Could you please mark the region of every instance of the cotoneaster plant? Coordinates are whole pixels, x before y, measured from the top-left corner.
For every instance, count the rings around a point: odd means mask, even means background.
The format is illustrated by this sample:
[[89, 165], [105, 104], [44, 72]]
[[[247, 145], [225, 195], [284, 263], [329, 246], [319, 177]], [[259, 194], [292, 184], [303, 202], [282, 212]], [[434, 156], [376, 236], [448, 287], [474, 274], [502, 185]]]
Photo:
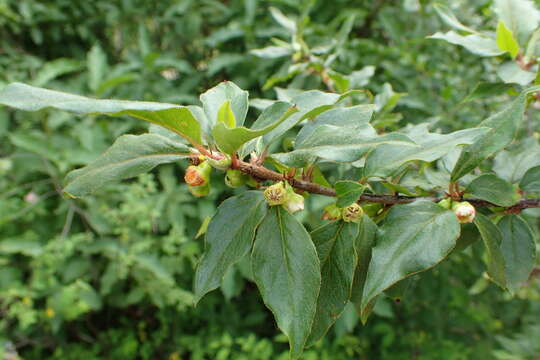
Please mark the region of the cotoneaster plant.
[[[253, 276], [265, 303], [274, 315], [278, 326], [289, 339], [292, 359], [299, 359], [304, 349], [322, 338], [351, 301], [365, 323], [379, 296], [402, 280], [432, 268], [446, 259], [461, 241], [470, 242], [460, 228], [473, 221], [486, 249], [487, 275], [503, 289], [513, 293], [527, 280], [536, 260], [534, 233], [520, 211], [540, 206], [540, 170], [538, 166], [529, 168], [517, 182], [509, 183], [491, 170], [489, 159], [512, 143], [520, 129], [529, 97], [539, 91], [540, 87], [526, 89], [501, 111], [484, 120], [477, 127], [444, 134], [429, 132], [426, 123], [389, 133], [378, 132], [369, 124], [375, 106], [356, 102], [356, 90], [340, 94], [317, 91], [302, 91], [289, 102], [271, 100], [250, 128], [244, 126], [249, 104], [248, 93], [230, 82], [223, 82], [200, 96], [202, 107], [160, 103], [95, 99], [14, 83], [0, 92], [0, 104], [31, 111], [52, 108], [80, 114], [128, 115], [151, 122], [150, 132], [140, 135], [123, 135], [101, 156], [83, 168], [72, 171], [66, 178], [64, 192], [74, 198], [88, 195], [108, 183], [136, 176], [162, 164], [184, 160], [192, 162], [185, 174], [185, 180], [194, 196], [204, 196], [211, 192], [210, 172], [221, 172], [227, 185], [246, 189], [222, 203], [206, 228], [206, 250], [199, 263], [194, 282], [196, 303], [208, 292], [218, 287], [228, 269], [244, 257], [250, 257]], [[309, 233], [293, 213], [302, 212], [307, 195], [333, 197], [335, 201], [318, 214], [322, 219], [319, 227]], [[274, 152], [275, 144], [295, 131], [293, 146], [286, 146], [288, 151]], [[345, 168], [347, 177], [329, 184], [324, 174], [334, 177]]]

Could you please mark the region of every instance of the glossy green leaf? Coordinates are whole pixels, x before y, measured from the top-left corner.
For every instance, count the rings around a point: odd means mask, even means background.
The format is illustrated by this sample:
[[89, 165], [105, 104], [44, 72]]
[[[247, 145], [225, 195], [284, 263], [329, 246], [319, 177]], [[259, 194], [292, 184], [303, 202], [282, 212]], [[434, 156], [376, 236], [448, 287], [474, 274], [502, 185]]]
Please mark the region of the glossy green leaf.
[[505, 263], [504, 257], [501, 250], [502, 234], [498, 227], [487, 217], [477, 212], [474, 222], [479, 231], [485, 247], [487, 259], [487, 272], [491, 279], [494, 282], [504, 289], [506, 288]]
[[181, 159], [189, 158], [190, 154], [188, 146], [176, 142], [157, 134], [144, 134], [139, 136], [133, 135], [124, 135], [118, 138], [110, 148], [93, 162], [83, 168], [72, 171], [66, 177], [66, 186], [63, 191], [74, 197], [80, 197], [91, 193], [108, 183], [133, 177], [149, 171], [158, 165], [177, 161]]
[[497, 205], [507, 207], [512, 205], [519, 201], [520, 197], [513, 185], [500, 178], [493, 174], [485, 174], [478, 177], [471, 182], [466, 189], [465, 193], [479, 199], [485, 200]]
[[0, 104], [28, 111], [36, 111], [47, 108], [53, 108], [83, 115], [90, 114], [103, 114], [111, 116], [128, 115], [157, 124], [177, 133], [193, 143], [201, 144], [201, 132], [199, 123], [188, 108], [172, 104], [139, 101], [107, 100], [96, 99], [35, 87], [20, 83], [12, 83], [0, 92]]
[[369, 266], [372, 254], [372, 249], [375, 244], [377, 230], [377, 226], [368, 215], [364, 215], [359, 225], [359, 232], [356, 241], [356, 249], [358, 261], [356, 266], [351, 296], [351, 302], [353, 302], [360, 316], [363, 323], [365, 323], [374, 305], [375, 299], [372, 300], [370, 305], [369, 305], [362, 310], [361, 308], [362, 296]]
[[536, 78], [536, 72], [533, 70], [535, 69], [529, 70], [524, 69], [520, 66], [514, 61], [509, 61], [497, 67], [497, 75], [502, 79], [504, 83], [511, 84], [518, 84], [522, 86], [526, 86], [531, 84]]
[[512, 31], [507, 28], [504, 22], [500, 20], [497, 27], [496, 39], [498, 47], [501, 51], [508, 52], [514, 59], [520, 50], [519, 45], [512, 32]]
[[203, 105], [204, 112], [209, 122], [205, 126], [205, 133], [210, 134], [212, 129], [218, 122], [218, 114], [221, 107], [226, 101], [230, 101], [230, 106], [235, 118], [236, 122], [235, 126], [243, 126], [248, 110], [248, 92], [241, 89], [236, 85], [229, 81], [224, 81], [200, 95], [200, 99]]
[[444, 135], [428, 132], [424, 127], [425, 131], [421, 131], [415, 136], [407, 134], [412, 140], [416, 142], [419, 146], [411, 146], [399, 144], [384, 144], [376, 148], [370, 152], [366, 160], [364, 171], [364, 176], [369, 177], [375, 176], [382, 177], [388, 176], [405, 163], [416, 160], [431, 162], [440, 158], [451, 152], [456, 146], [466, 144], [471, 144], [480, 136], [488, 132], [489, 128], [479, 128], [463, 130]]
[[516, 292], [522, 284], [528, 280], [530, 274], [534, 267], [536, 258], [536, 246], [533, 232], [527, 223], [521, 216], [513, 215], [508, 215], [499, 220], [498, 227], [502, 234], [501, 250], [505, 263], [505, 271], [508, 288], [511, 292]]
[[494, 0], [494, 10], [501, 21], [503, 21], [516, 38], [520, 40], [526, 41], [530, 35], [538, 26], [540, 22], [540, 13], [532, 0]]
[[321, 287], [317, 304], [317, 308], [311, 332], [307, 342], [308, 346], [316, 342], [325, 335], [329, 328], [333, 325], [344, 309], [350, 298], [357, 260], [355, 245], [359, 229], [358, 224], [339, 221], [324, 225], [310, 233], [317, 250], [321, 266]]
[[456, 181], [471, 171], [485, 159], [508, 146], [513, 140], [518, 128], [523, 121], [527, 95], [536, 91], [540, 91], [540, 87], [532, 87], [522, 92], [508, 107], [480, 123], [478, 127], [487, 127], [492, 129], [477, 139], [474, 143], [465, 147], [462, 152], [451, 174], [451, 180]]
[[257, 227], [265, 216], [267, 207], [261, 191], [248, 191], [237, 196], [229, 198], [222, 203], [208, 225], [205, 238], [205, 252], [199, 264], [195, 275], [194, 290], [196, 303], [208, 292], [220, 286], [223, 277], [229, 268], [247, 254], [251, 248]]
[[455, 246], [460, 233], [460, 227], [456, 217], [452, 212], [428, 201], [418, 201], [413, 203], [404, 205], [396, 205], [391, 209], [377, 235], [376, 245], [373, 249], [362, 298], [361, 308], [363, 312], [375, 297], [397, 282], [417, 273], [430, 269], [445, 259]]
[[274, 122], [263, 128], [257, 129], [256, 130], [243, 127], [229, 128], [224, 123], [220, 122], [215, 125], [212, 131], [213, 137], [220, 149], [227, 154], [231, 154], [238, 150], [242, 145], [253, 139], [264, 135], [271, 131], [298, 111], [298, 109], [294, 107], [289, 107], [288, 103], [280, 102], [276, 102], [265, 110], [261, 116], [264, 116], [264, 120], [274, 120]]
[[496, 56], [505, 53], [498, 48], [496, 40], [481, 34], [461, 35], [452, 30], [445, 33], [437, 32], [428, 38], [444, 40], [452, 44], [458, 45], [477, 55], [489, 57]]
[[464, 103], [467, 102], [472, 101], [489, 98], [501, 95], [505, 93], [514, 87], [510, 84], [498, 82], [493, 83], [491, 82], [479, 82], [473, 89], [462, 102]]
[[536, 166], [528, 170], [523, 177], [521, 181], [519, 186], [523, 191], [528, 192], [540, 192], [540, 166]]
[[338, 199], [336, 203], [337, 207], [345, 207], [358, 200], [364, 191], [365, 187], [357, 182], [351, 181], [337, 181], [334, 186]]
[[276, 206], [270, 209], [258, 229], [252, 253], [252, 265], [254, 277], [265, 303], [274, 314], [279, 328], [288, 337], [291, 349], [291, 357], [296, 360], [300, 357], [310, 332], [316, 310], [316, 306], [321, 284], [320, 262], [314, 245], [308, 233], [299, 221], [280, 206]]

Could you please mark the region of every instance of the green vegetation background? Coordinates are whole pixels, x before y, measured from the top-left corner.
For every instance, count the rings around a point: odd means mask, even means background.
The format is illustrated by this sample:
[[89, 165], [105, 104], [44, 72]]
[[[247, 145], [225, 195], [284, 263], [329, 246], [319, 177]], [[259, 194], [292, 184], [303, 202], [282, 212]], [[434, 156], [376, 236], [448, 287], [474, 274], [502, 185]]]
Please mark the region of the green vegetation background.
[[[121, 134], [145, 132], [147, 125], [129, 118], [78, 117], [53, 111], [29, 113], [0, 108], [0, 359], [49, 359], [237, 359], [262, 360], [287, 358], [287, 345], [250, 279], [249, 271], [242, 263], [227, 275], [222, 286], [193, 309], [191, 287], [195, 266], [204, 246], [202, 238], [194, 238], [203, 218], [212, 215], [218, 204], [235, 192], [214, 180], [214, 189], [208, 198], [194, 199], [181, 181], [185, 164], [166, 166], [137, 179], [112, 186], [79, 201], [61, 196], [62, 179], [67, 172], [96, 158]], [[250, 54], [251, 50], [269, 45], [271, 37], [288, 41], [288, 33], [270, 17], [269, 6], [277, 7], [290, 17], [310, 16], [305, 28], [305, 41], [322, 48], [335, 39], [346, 19], [355, 14], [353, 26], [332, 67], [344, 75], [373, 65], [376, 71], [365, 88], [379, 95], [389, 82], [396, 92], [407, 93], [397, 105], [397, 126], [435, 120], [442, 129], [453, 130], [475, 125], [501, 105], [502, 101], [461, 102], [479, 81], [496, 81], [492, 64], [453, 46], [425, 38], [444, 27], [428, 1], [318, 0], [309, 6], [306, 0], [106, 0], [84, 1], [62, 0], [0, 0], [0, 87], [14, 81], [92, 96], [196, 104], [200, 93], [223, 80], [231, 80], [251, 92], [251, 98], [276, 98], [274, 89], [261, 90], [269, 78], [284, 79], [274, 85], [282, 88], [327, 89], [316, 74], [300, 74], [288, 78], [283, 76], [291, 62], [289, 58], [262, 59]], [[380, 301], [366, 326], [361, 326], [353, 308], [348, 307], [326, 339], [305, 353], [305, 360], [378, 359], [536, 359], [540, 351], [540, 286], [535, 278], [513, 300], [478, 274], [484, 273], [480, 249], [473, 245], [440, 266], [411, 281], [398, 303], [389, 298]], [[459, 14], [466, 23], [477, 25], [492, 22], [488, 0], [453, 1], [461, 5]], [[312, 226], [317, 219], [305, 218], [305, 223]], [[252, 120], [258, 112], [252, 107], [249, 115]]]

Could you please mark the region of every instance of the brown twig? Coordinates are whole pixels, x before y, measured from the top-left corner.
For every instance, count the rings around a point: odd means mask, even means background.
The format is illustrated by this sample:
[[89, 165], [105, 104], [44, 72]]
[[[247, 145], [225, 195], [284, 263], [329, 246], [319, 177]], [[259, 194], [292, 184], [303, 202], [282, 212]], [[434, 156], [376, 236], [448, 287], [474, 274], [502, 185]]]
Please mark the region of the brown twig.
[[[239, 160], [235, 168], [240, 170], [246, 174], [261, 180], [282, 181], [287, 181], [295, 188], [315, 194], [318, 194], [333, 197], [337, 196], [335, 190], [312, 182], [292, 178], [269, 169], [265, 167]], [[436, 202], [443, 200], [445, 197], [417, 197], [393, 195], [386, 195], [364, 194], [360, 197], [359, 201], [363, 201], [379, 203], [389, 205], [411, 203], [415, 201], [422, 200]], [[524, 209], [531, 208], [540, 208], [540, 199], [524, 199], [511, 206], [506, 208], [506, 212], [519, 212]], [[460, 201], [467, 201], [477, 207], [501, 207], [497, 205], [483, 200], [469, 198], [461, 198]]]

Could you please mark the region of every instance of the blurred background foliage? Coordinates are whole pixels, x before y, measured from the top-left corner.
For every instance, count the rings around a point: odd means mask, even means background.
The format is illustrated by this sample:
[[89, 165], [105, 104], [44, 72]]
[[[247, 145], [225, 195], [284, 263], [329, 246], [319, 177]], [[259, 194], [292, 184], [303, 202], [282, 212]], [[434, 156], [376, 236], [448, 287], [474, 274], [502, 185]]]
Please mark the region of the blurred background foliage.
[[[61, 195], [62, 179], [68, 171], [92, 161], [121, 134], [146, 132], [145, 124], [129, 118], [115, 119], [92, 116], [82, 118], [47, 110], [36, 113], [16, 112], [0, 108], [0, 357], [7, 359], [287, 359], [287, 345], [251, 282], [249, 269], [242, 263], [226, 276], [221, 288], [207, 297], [193, 309], [191, 287], [195, 266], [205, 244], [195, 236], [201, 224], [234, 191], [215, 181], [210, 196], [199, 200], [190, 196], [181, 177], [186, 164], [167, 165], [134, 180], [117, 184], [79, 201]], [[473, 126], [500, 107], [507, 98], [505, 94], [463, 101], [479, 82], [496, 81], [493, 59], [486, 60], [425, 37], [445, 27], [429, 1], [307, 0], [98, 0], [86, 2], [67, 0], [0, 0], [0, 87], [14, 81], [92, 96], [196, 104], [200, 93], [223, 80], [231, 80], [250, 92], [253, 101], [249, 116], [252, 121], [264, 99], [285, 98], [298, 89], [320, 89], [342, 92], [349, 88], [368, 89], [379, 106], [374, 125], [390, 129], [427, 121], [444, 131]], [[526, 287], [512, 300], [484, 278], [480, 251], [474, 244], [436, 268], [408, 282], [408, 288], [379, 302], [367, 325], [362, 327], [351, 305], [327, 338], [305, 353], [305, 360], [378, 359], [537, 359], [540, 353], [540, 289], [537, 270]], [[451, 1], [451, 6], [466, 23], [480, 27], [493, 22], [489, 0]], [[499, 156], [500, 171], [516, 157], [527, 158], [519, 148]], [[538, 120], [529, 123], [530, 146], [537, 146]], [[315, 226], [320, 220], [307, 214], [305, 224]], [[310, 206], [321, 208], [316, 198]], [[471, 243], [478, 237], [471, 229]]]

